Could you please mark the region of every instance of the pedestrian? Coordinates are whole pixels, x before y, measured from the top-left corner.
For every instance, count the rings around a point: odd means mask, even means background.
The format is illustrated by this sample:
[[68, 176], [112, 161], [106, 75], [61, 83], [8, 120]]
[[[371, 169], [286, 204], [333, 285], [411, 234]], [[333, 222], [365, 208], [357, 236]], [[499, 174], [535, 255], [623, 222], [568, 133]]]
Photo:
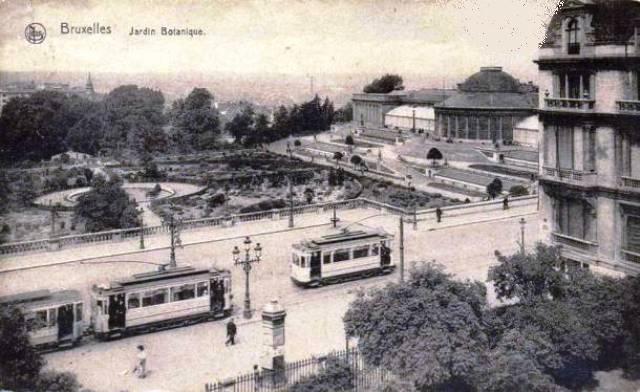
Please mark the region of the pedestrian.
[[439, 206], [438, 208], [437, 206], [435, 213], [436, 213], [437, 223], [440, 223], [441, 221], [442, 215], [442, 211]]
[[254, 389], [256, 391], [257, 391], [261, 388], [262, 384], [262, 379], [259, 368], [257, 364], [254, 364], [253, 369]]
[[431, 178], [432, 174], [431, 169], [428, 169], [428, 177]]
[[233, 317], [227, 324], [227, 340], [225, 344], [228, 346], [229, 344], [234, 345], [235, 345], [235, 337], [237, 333], [237, 328], [234, 322], [234, 321]]
[[508, 196], [505, 196], [503, 200], [503, 210], [507, 210], [509, 208], [508, 203]]
[[145, 351], [145, 349], [143, 345], [138, 345], [137, 347], [138, 351], [137, 358], [137, 364], [134, 369], [134, 374], [136, 374], [138, 378], [145, 378], [146, 376], [146, 365], [147, 355]]

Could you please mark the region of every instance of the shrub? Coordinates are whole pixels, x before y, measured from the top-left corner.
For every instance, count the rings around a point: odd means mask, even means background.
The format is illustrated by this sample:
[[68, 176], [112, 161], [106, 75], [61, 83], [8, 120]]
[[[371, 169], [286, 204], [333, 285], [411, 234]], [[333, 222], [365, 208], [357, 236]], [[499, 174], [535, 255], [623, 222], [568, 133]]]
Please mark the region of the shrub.
[[514, 197], [523, 196], [527, 196], [529, 193], [528, 189], [524, 186], [520, 185], [513, 185], [509, 190], [509, 194]]

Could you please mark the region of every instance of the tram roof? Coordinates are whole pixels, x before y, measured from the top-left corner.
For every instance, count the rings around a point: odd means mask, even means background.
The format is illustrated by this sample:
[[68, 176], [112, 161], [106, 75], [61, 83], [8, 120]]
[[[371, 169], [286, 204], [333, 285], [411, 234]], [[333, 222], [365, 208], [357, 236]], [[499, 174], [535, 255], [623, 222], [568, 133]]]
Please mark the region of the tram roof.
[[182, 266], [161, 271], [155, 271], [144, 273], [134, 274], [132, 278], [112, 282], [112, 288], [122, 287], [127, 286], [173, 279], [204, 274], [219, 273], [222, 271], [215, 269], [197, 269], [191, 266]]
[[337, 232], [325, 235], [319, 238], [308, 240], [310, 241], [304, 241], [301, 245], [308, 247], [316, 247], [338, 243], [373, 238], [388, 238], [392, 235], [381, 229], [377, 229], [363, 228], [358, 230], [341, 229]]
[[78, 290], [64, 290], [52, 292], [49, 290], [37, 290], [13, 295], [0, 297], [0, 303], [5, 304], [19, 304], [31, 306], [40, 306], [61, 303], [69, 303], [81, 301], [81, 296]]

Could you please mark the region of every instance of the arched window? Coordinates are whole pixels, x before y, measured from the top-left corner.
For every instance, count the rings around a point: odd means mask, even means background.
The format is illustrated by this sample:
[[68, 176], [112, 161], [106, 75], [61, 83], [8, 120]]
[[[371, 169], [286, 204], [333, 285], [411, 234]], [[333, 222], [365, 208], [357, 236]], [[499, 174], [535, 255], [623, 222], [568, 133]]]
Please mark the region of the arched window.
[[572, 19], [568, 22], [566, 31], [568, 38], [568, 54], [580, 54], [579, 31], [580, 29], [578, 19]]

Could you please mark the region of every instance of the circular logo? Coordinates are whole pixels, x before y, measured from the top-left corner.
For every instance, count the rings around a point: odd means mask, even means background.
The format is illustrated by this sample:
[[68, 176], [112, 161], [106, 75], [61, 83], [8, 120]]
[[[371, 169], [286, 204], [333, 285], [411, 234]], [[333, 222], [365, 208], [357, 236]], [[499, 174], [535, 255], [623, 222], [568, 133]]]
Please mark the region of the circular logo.
[[42, 24], [38, 23], [30, 23], [25, 29], [25, 37], [28, 42], [32, 44], [39, 44], [43, 42], [46, 36], [46, 29]]

